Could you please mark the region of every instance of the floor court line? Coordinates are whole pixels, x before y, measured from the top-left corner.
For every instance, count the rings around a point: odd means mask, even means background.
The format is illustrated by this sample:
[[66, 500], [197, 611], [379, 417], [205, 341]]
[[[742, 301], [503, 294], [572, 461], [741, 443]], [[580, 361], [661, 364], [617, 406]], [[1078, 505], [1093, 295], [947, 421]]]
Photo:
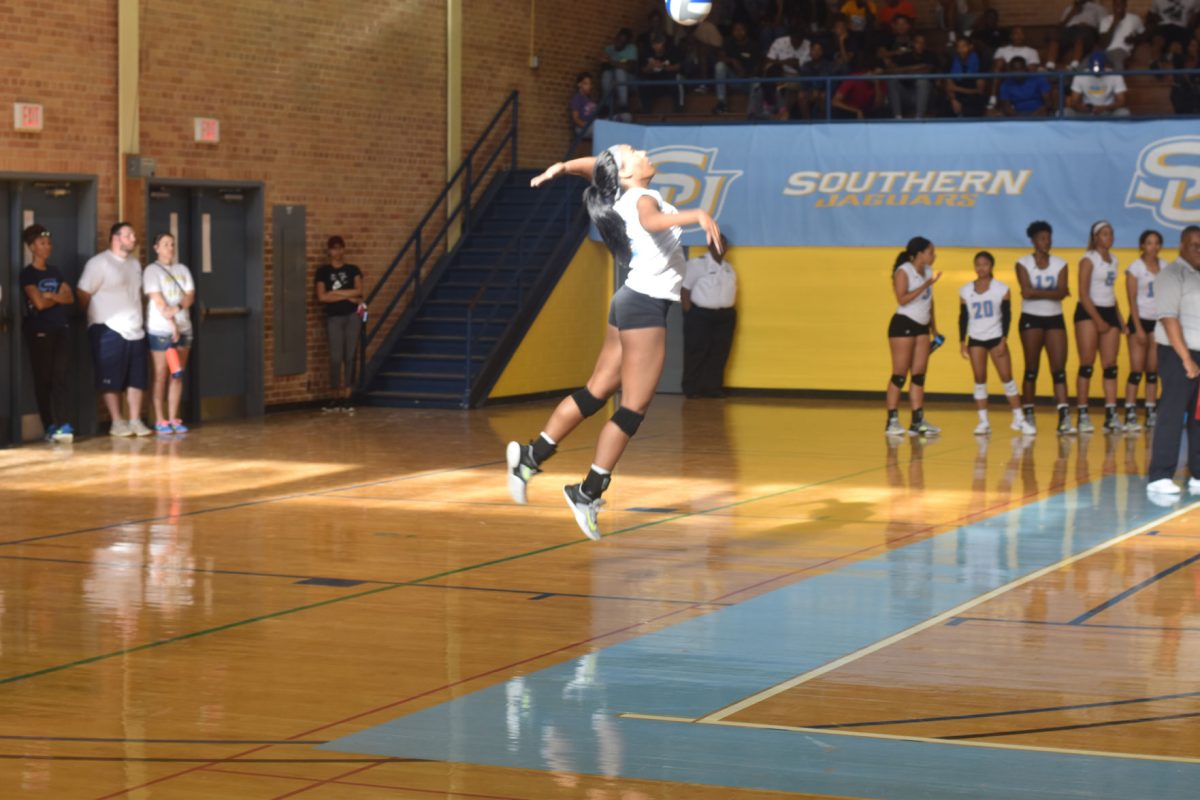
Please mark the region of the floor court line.
[[947, 626], [953, 626], [966, 623], [989, 623], [1023, 625], [1034, 625], [1054, 627], [1077, 630], [1105, 629], [1152, 633], [1169, 632], [1191, 632], [1200, 631], [1200, 627], [1178, 626], [1156, 626], [1091, 623], [1076, 624], [1068, 621], [1021, 620], [979, 617], [960, 617], [947, 622]]
[[1185, 719], [1200, 717], [1200, 712], [1189, 712], [1175, 714], [1097, 722], [1010, 731], [1000, 731], [984, 733], [963, 734], [941, 737], [947, 740], [961, 740], [1035, 734], [1053, 732], [1110, 727], [1168, 720]]
[[848, 654], [838, 659], [699, 718], [697, 722], [717, 722], [809, 681], [838, 669], [955, 617], [979, 605], [1025, 584], [1091, 556], [1199, 508], [1200, 503], [1192, 503], [1081, 552], [1063, 559], [989, 591], [878, 642]]
[[709, 727], [739, 728], [862, 738], [866, 739], [900, 741], [957, 747], [967, 747], [1079, 756], [1091, 758], [1193, 764], [1200, 764], [1200, 758], [1152, 755], [1148, 754], [1047, 747], [1040, 746], [974, 741], [958, 738], [941, 738], [842, 730], [725, 720], [705, 722], [683, 717], [629, 713], [622, 713], [621, 718]]
[[1079, 625], [1122, 602], [1143, 589], [1200, 560], [1200, 552], [1182, 561], [1169, 567], [1129, 588], [1097, 606], [1071, 620], [1068, 624]]
[[[526, 800], [526, 798], [520, 798], [504, 795], [497, 795], [463, 792], [450, 789], [431, 789], [385, 784], [378, 784], [353, 781], [333, 781], [334, 785], [342, 785], [355, 787], [384, 789], [396, 792], [401, 791], [422, 794], [429, 794], [447, 798], [471, 798], [475, 800]], [[215, 768], [211, 768], [205, 771], [214, 773], [295, 781], [307, 781], [316, 780], [293, 775], [287, 775]]]

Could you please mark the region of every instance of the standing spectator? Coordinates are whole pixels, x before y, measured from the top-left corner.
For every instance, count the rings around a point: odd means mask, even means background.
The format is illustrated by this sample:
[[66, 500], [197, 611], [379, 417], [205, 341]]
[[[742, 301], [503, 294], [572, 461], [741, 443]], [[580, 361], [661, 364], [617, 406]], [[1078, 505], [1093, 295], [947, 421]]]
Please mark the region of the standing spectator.
[[[142, 271], [137, 259], [132, 257], [138, 240], [130, 223], [122, 221], [114, 224], [110, 230], [110, 248], [90, 259], [85, 266], [77, 286], [80, 306], [87, 311], [88, 331], [94, 357], [96, 385], [111, 418], [110, 436], [150, 436], [152, 432], [140, 418], [147, 373], [144, 321], [141, 295]], [[128, 419], [123, 418], [120, 399], [124, 391], [128, 406]]]
[[[758, 43], [751, 39], [745, 22], [735, 22], [732, 28], [731, 36], [726, 40], [714, 68], [716, 80], [716, 92], [717, 102], [713, 112], [718, 114], [726, 112], [728, 87], [723, 81], [731, 78], [749, 78], [758, 74], [762, 53]], [[751, 114], [757, 112], [761, 104], [761, 85], [753, 84], [748, 87], [744, 85], [737, 85], [734, 90], [749, 91], [747, 110]]]
[[[1024, 28], [1020, 26], [1014, 26], [1009, 33], [1008, 43], [996, 49], [993, 56], [992, 67], [992, 72], [1003, 72], [1009, 70], [1013, 58], [1021, 56], [1027, 69], [1033, 70], [1040, 66], [1040, 57], [1038, 51], [1034, 48], [1026, 45], [1026, 33]], [[1000, 82], [1000, 78], [993, 78], [989, 103], [989, 108], [995, 106]]]
[[71, 354], [68, 309], [74, 302], [72, 290], [60, 271], [48, 263], [53, 251], [50, 231], [35, 223], [24, 230], [22, 238], [32, 257], [31, 262], [20, 271], [20, 285], [25, 297], [25, 312], [23, 331], [28, 347], [36, 400], [46, 439], [56, 443], [73, 442], [74, 430], [70, 422], [70, 395], [69, 382]]
[[723, 396], [724, 372], [731, 349], [736, 322], [736, 272], [725, 259], [728, 243], [723, 235], [719, 243], [711, 242], [706, 253], [687, 262], [682, 283], [681, 302], [684, 314], [684, 364], [682, 388], [688, 398]]
[[[805, 27], [802, 22], [795, 22], [789, 35], [777, 38], [771, 45], [767, 53], [764, 74], [766, 78], [798, 77], [802, 66], [810, 60], [810, 52], [811, 46], [805, 34]], [[780, 118], [787, 119], [797, 89], [802, 90], [798, 84], [786, 83], [770, 83], [764, 86], [764, 98], [768, 106], [773, 107]]]
[[1158, 419], [1154, 431], [1148, 488], [1151, 493], [1179, 495], [1180, 489], [1173, 480], [1178, 462], [1181, 432], [1186, 424], [1190, 495], [1200, 495], [1200, 416], [1197, 412], [1197, 395], [1200, 388], [1200, 226], [1191, 225], [1182, 232], [1179, 259], [1161, 270], [1155, 281], [1156, 303], [1160, 323], [1155, 330], [1162, 387]]
[[1103, 52], [1096, 52], [1089, 57], [1088, 68], [1090, 73], [1076, 76], [1072, 81], [1071, 92], [1065, 112], [1067, 116], [1129, 116], [1130, 112], [1126, 105], [1126, 83], [1121, 75], [1104, 74], [1106, 58]]
[[[1073, 69], [1083, 58], [1084, 54], [1092, 52], [1096, 44], [1100, 25], [1106, 12], [1102, 5], [1092, 0], [1072, 0], [1061, 15], [1062, 26], [1051, 62], [1068, 62]], [[1053, 67], [1052, 63], [1047, 66]]]
[[1113, 68], [1119, 71], [1123, 69], [1134, 48], [1134, 39], [1146, 31], [1140, 16], [1128, 12], [1126, 0], [1113, 0], [1113, 13], [1103, 17], [1098, 31], [1105, 36], [1103, 40], [1106, 55]]
[[355, 373], [355, 356], [362, 320], [357, 312], [363, 300], [363, 275], [358, 266], [344, 262], [345, 240], [337, 235], [328, 238], [327, 247], [329, 263], [318, 267], [314, 278], [316, 298], [325, 308], [329, 350], [330, 384], [334, 397], [321, 409], [326, 412], [337, 411], [353, 413], [354, 409], [350, 401]]
[[[628, 113], [628, 82], [633, 79], [637, 71], [638, 51], [632, 40], [632, 31], [628, 28], [622, 28], [617, 33], [613, 42], [605, 47], [603, 53], [603, 67], [601, 73], [601, 82], [602, 102], [613, 102], [615, 106], [613, 114]], [[616, 92], [615, 99], [613, 95], [614, 87]]]
[[916, 10], [911, 0], [885, 0], [883, 5], [878, 9], [878, 21], [881, 26], [891, 27], [895, 17], [900, 16], [907, 17], [910, 21], [915, 21], [916, 17]]
[[999, 109], [1004, 116], [1045, 116], [1050, 108], [1052, 88], [1048, 80], [1042, 75], [1029, 72], [1024, 57], [1016, 56], [1012, 59], [1009, 69], [1013, 76], [1004, 79], [999, 88]]
[[[987, 101], [984, 79], [975, 77], [953, 78], [944, 82], [944, 87], [948, 95], [953, 114], [958, 117], [978, 117], [983, 115]], [[950, 72], [955, 75], [972, 75], [980, 72], [980, 60], [971, 41], [960, 37], [955, 43], [955, 53], [951, 61]]]
[[1190, 27], [1195, 17], [1199, 4], [1194, 0], [1152, 0], [1147, 18], [1148, 28], [1151, 35], [1156, 53], [1163, 53], [1171, 43], [1178, 42], [1181, 47], [1186, 47], [1187, 42], [1191, 37]]
[[569, 108], [571, 116], [573, 132], [576, 137], [588, 138], [592, 137], [592, 124], [597, 114], [597, 105], [592, 96], [594, 87], [591, 73], [584, 71], [577, 75], [577, 91], [570, 101]]
[[[911, 35], [911, 19], [902, 15], [893, 17], [893, 36], [879, 49], [879, 56], [886, 72], [892, 74], [916, 74], [937, 72], [937, 58], [928, 51], [925, 35]], [[893, 116], [897, 119], [903, 118], [906, 112], [917, 120], [927, 116], [928, 105], [932, 84], [928, 77], [906, 80], [887, 80], [888, 96]]]
[[[159, 233], [154, 240], [153, 247], [157, 258], [143, 272], [143, 290], [147, 299], [146, 330], [154, 371], [152, 398], [156, 418], [155, 431], [160, 434], [186, 433], [188, 429], [184, 424], [179, 413], [184, 377], [188, 356], [193, 343], [193, 330], [189, 310], [195, 301], [195, 285], [188, 267], [176, 261], [176, 243], [171, 233]], [[169, 356], [168, 351], [173, 348], [176, 356]], [[164, 413], [164, 395], [166, 395], [166, 413]]]
[[[664, 95], [672, 97], [675, 110], [680, 112], [684, 105], [684, 90], [681, 80], [682, 60], [676, 47], [661, 33], [656, 33], [651, 37], [649, 52], [646, 53], [641, 65], [639, 80], [644, 82], [640, 89], [643, 113], [651, 113], [656, 99]], [[645, 82], [652, 82], [648, 86]]]

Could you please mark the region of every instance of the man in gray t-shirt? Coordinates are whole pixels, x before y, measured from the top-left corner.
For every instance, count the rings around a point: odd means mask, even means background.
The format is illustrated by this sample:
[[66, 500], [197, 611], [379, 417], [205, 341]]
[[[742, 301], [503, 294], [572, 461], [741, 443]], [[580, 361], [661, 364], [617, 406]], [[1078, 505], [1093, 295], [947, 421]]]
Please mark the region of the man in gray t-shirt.
[[1200, 409], [1197, 404], [1200, 391], [1200, 226], [1188, 226], [1181, 235], [1180, 258], [1160, 271], [1155, 281], [1155, 300], [1160, 316], [1155, 335], [1158, 346], [1159, 373], [1163, 386], [1158, 408], [1158, 421], [1155, 427], [1148, 489], [1152, 500], [1171, 502], [1181, 491], [1173, 480], [1178, 462], [1181, 433], [1186, 418], [1189, 479], [1188, 490], [1191, 495], [1200, 495]]

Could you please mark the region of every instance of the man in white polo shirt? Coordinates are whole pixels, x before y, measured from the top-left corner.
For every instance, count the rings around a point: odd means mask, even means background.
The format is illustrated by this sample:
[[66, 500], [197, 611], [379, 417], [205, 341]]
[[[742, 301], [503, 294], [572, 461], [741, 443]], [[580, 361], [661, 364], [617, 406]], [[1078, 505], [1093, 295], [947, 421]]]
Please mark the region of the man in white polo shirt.
[[[149, 436], [152, 432], [140, 419], [143, 394], [146, 384], [147, 366], [142, 296], [142, 272], [140, 263], [132, 257], [137, 241], [132, 226], [126, 222], [118, 222], [110, 229], [110, 248], [90, 259], [85, 266], [77, 287], [78, 302], [87, 311], [88, 329], [95, 364], [96, 384], [112, 420], [110, 434], [114, 436]], [[123, 391], [127, 396], [129, 420], [122, 417], [120, 398]]]
[[690, 398], [723, 396], [724, 372], [731, 349], [736, 321], [736, 273], [724, 257], [728, 242], [722, 234], [720, 252], [711, 244], [706, 254], [687, 261], [681, 292], [681, 301], [684, 313], [684, 363], [682, 385], [685, 395]]
[[1200, 495], [1200, 409], [1197, 404], [1200, 391], [1200, 226], [1192, 225], [1182, 232], [1179, 258], [1161, 270], [1154, 283], [1156, 307], [1161, 317], [1155, 331], [1162, 389], [1153, 441], [1148, 487], [1152, 500], [1157, 495], [1171, 499], [1180, 494], [1180, 487], [1173, 482], [1178, 462], [1182, 428], [1186, 427], [1190, 495]]

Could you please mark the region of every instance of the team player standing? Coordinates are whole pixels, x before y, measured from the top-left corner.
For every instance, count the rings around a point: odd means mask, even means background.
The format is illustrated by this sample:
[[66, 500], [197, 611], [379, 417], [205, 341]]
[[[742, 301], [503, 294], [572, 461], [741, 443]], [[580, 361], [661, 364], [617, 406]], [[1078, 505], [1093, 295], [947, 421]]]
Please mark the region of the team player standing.
[[[1079, 299], [1073, 316], [1079, 364], [1074, 424], [1071, 417], [1066, 385], [1067, 334], [1062, 301], [1070, 294], [1068, 262], [1052, 254], [1053, 232], [1048, 222], [1036, 221], [1025, 231], [1035, 250], [1017, 261], [1015, 271], [1023, 300], [1019, 328], [1025, 360], [1023, 396], [1017, 392], [1007, 340], [1012, 317], [1010, 288], [994, 277], [994, 258], [986, 250], [974, 256], [975, 279], [960, 288], [959, 330], [961, 355], [970, 362], [974, 379], [974, 398], [979, 418], [974, 434], [987, 435], [992, 431], [987, 409], [987, 361], [991, 360], [1003, 384], [1012, 413], [1011, 429], [1034, 436], [1034, 400], [1042, 353], [1049, 363], [1058, 415], [1058, 434], [1090, 433], [1094, 430], [1087, 409], [1096, 355], [1100, 355], [1105, 403], [1104, 431], [1141, 430], [1135, 406], [1142, 377], [1146, 377], [1146, 428], [1156, 425], [1157, 357], [1153, 335], [1158, 315], [1154, 304], [1154, 281], [1160, 270], [1158, 255], [1163, 239], [1157, 231], [1145, 231], [1139, 239], [1140, 257], [1126, 269], [1126, 292], [1132, 309], [1126, 325], [1121, 318], [1116, 293], [1120, 267], [1113, 250], [1114, 226], [1102, 219], [1091, 226], [1087, 250], [1079, 263]], [[888, 330], [893, 370], [887, 393], [887, 435], [929, 436], [941, 432], [925, 420], [923, 410], [925, 373], [930, 353], [939, 344], [933, 308], [932, 285], [942, 276], [930, 270], [936, 255], [933, 244], [922, 237], [912, 238], [893, 266], [893, 289], [898, 305]], [[1117, 409], [1119, 348], [1122, 332], [1129, 337], [1130, 370], [1125, 392], [1123, 416]], [[907, 431], [899, 423], [898, 410], [902, 389], [911, 375], [912, 423]]]

